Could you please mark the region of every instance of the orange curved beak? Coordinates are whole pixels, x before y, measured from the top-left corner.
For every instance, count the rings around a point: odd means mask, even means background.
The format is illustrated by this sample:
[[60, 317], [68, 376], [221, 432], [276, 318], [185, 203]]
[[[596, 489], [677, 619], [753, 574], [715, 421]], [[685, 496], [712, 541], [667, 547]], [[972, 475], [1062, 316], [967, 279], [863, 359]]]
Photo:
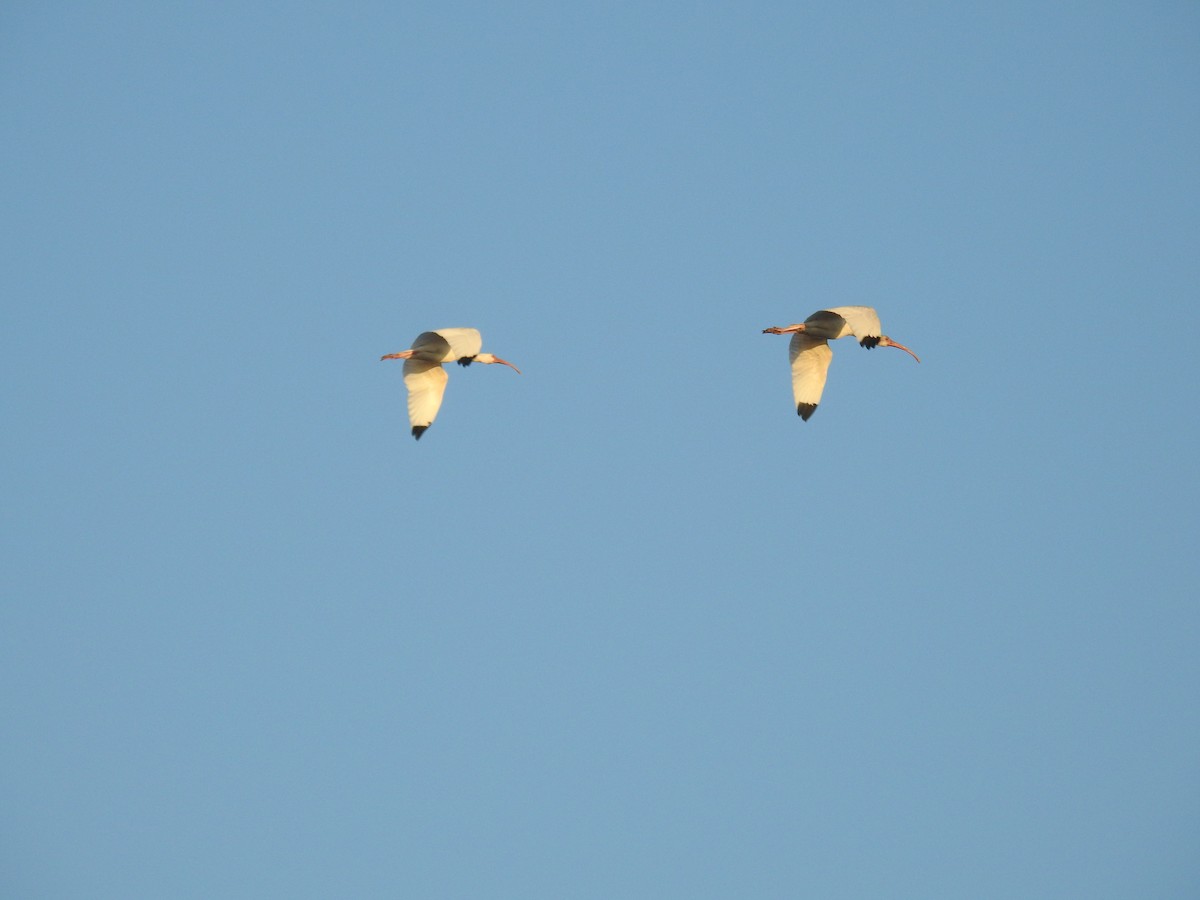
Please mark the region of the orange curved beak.
[[897, 348], [902, 350], [910, 355], [920, 364], [920, 359], [915, 353], [905, 346], [889, 338], [885, 337], [880, 341], [883, 345]]
[[512, 368], [519, 374], [521, 374], [520, 370], [516, 366], [509, 362], [505, 360], [498, 357], [494, 357], [495, 362], [498, 363], [503, 364]]

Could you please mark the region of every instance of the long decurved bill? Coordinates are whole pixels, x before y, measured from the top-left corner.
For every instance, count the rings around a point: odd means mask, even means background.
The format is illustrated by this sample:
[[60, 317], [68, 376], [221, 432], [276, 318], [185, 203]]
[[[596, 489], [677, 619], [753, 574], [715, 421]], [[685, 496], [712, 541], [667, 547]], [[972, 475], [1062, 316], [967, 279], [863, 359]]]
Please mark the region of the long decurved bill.
[[411, 348], [410, 350], [403, 351], [382, 356], [380, 359], [381, 361], [391, 359], [410, 359], [414, 352]]
[[503, 364], [512, 368], [519, 374], [521, 374], [520, 370], [516, 366], [509, 362], [498, 357], [494, 357], [494, 362], [497, 363]]
[[900, 349], [912, 356], [920, 364], [920, 359], [915, 353], [905, 346], [889, 338], [884, 337], [880, 343], [884, 346], [888, 346]]

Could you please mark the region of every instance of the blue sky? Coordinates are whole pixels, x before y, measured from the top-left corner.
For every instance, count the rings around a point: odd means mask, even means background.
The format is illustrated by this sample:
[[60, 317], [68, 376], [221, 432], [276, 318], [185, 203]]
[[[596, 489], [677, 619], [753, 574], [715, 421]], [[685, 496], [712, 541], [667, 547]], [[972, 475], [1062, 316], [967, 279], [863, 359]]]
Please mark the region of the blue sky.
[[[1195, 335], [1200, 332], [1200, 10], [1192, 3], [439, 3], [393, 4], [10, 4], [0, 16], [0, 152], [4, 501], [0, 886], [19, 897], [1193, 897], [1200, 888], [1200, 636]], [[877, 306], [887, 332], [923, 358], [838, 343], [821, 409], [805, 424], [792, 409], [785, 339], [759, 332], [847, 303]], [[399, 364], [378, 362], [428, 328], [478, 326], [487, 349], [522, 367], [454, 367], [441, 416], [419, 444], [410, 439]]]

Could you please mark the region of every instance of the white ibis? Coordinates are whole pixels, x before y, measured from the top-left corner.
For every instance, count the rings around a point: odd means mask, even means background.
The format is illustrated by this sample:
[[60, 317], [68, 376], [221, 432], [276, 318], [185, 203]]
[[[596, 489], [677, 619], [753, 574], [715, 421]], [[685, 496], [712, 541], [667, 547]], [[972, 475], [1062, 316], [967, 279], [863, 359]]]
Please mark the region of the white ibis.
[[793, 333], [789, 348], [794, 398], [798, 414], [806, 422], [815, 411], [820, 401], [832, 356], [828, 341], [851, 335], [858, 339], [861, 346], [870, 350], [878, 346], [895, 347], [908, 353], [920, 363], [919, 357], [908, 348], [882, 334], [880, 320], [874, 308], [863, 306], [848, 306], [821, 310], [812, 314], [802, 323], [781, 327], [775, 326], [764, 329], [763, 333], [780, 334]]
[[408, 392], [408, 412], [414, 438], [419, 439], [435, 419], [442, 403], [448, 376], [442, 364], [454, 361], [465, 367], [474, 362], [489, 364], [497, 363], [509, 366], [520, 374], [516, 366], [490, 353], [481, 353], [482, 339], [479, 330], [472, 328], [445, 328], [435, 331], [423, 332], [414, 340], [410, 349], [382, 356], [381, 360], [404, 359], [403, 376]]

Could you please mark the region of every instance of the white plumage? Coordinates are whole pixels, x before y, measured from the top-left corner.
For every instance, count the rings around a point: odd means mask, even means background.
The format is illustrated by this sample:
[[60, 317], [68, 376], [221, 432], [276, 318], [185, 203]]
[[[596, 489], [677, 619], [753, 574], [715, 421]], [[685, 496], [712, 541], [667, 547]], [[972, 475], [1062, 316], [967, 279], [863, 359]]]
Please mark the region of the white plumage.
[[908, 348], [882, 334], [879, 316], [873, 308], [864, 306], [848, 306], [820, 310], [809, 316], [804, 322], [783, 327], [775, 326], [764, 329], [763, 333], [782, 334], [789, 333], [793, 335], [789, 347], [792, 376], [793, 393], [798, 415], [807, 422], [820, 403], [832, 355], [828, 341], [851, 335], [858, 339], [861, 346], [871, 349], [877, 346], [891, 346], [905, 351], [920, 363], [919, 358]]
[[408, 412], [414, 438], [419, 439], [435, 419], [442, 403], [448, 376], [442, 364], [456, 361], [463, 366], [468, 366], [473, 362], [507, 365], [520, 373], [515, 365], [489, 353], [481, 353], [482, 341], [480, 332], [473, 328], [446, 328], [422, 333], [414, 340], [409, 350], [382, 356], [381, 360], [404, 359], [403, 376], [408, 392]]

